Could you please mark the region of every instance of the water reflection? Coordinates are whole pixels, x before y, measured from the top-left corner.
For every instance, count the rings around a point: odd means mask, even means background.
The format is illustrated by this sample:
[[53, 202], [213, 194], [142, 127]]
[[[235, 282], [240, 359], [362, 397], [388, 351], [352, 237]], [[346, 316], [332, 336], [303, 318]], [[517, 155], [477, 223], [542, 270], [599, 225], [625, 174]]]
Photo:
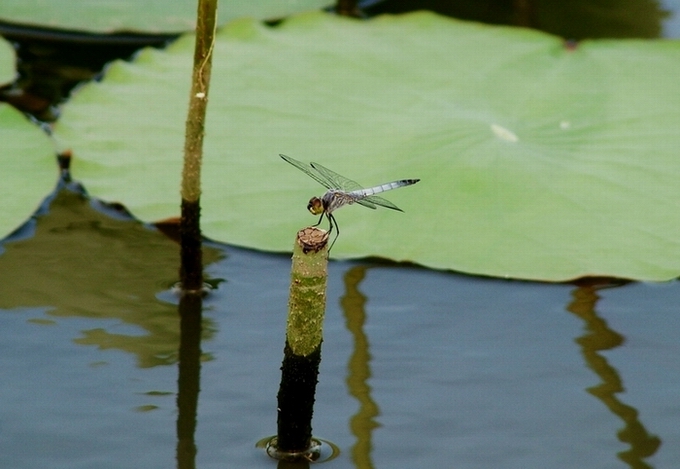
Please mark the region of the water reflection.
[[631, 449], [618, 453], [617, 457], [635, 469], [648, 469], [652, 467], [642, 460], [654, 455], [662, 441], [656, 436], [649, 433], [640, 421], [637, 409], [622, 402], [615, 394], [626, 391], [618, 371], [598, 352], [614, 349], [622, 345], [625, 340], [623, 336], [608, 327], [606, 321], [597, 315], [596, 308], [599, 297], [596, 291], [618, 285], [594, 282], [580, 284], [572, 293], [573, 299], [567, 309], [585, 322], [586, 333], [574, 340], [579, 344], [586, 363], [603, 381], [599, 384], [586, 390], [604, 403], [611, 412], [622, 420], [625, 425], [617, 434], [620, 441], [629, 445]]
[[[89, 197], [79, 185], [61, 183], [55, 191], [29, 222], [12, 236], [1, 241], [4, 251], [0, 257], [0, 271], [9, 272], [0, 283], [0, 308], [49, 307], [49, 318], [82, 317], [107, 321], [104, 326], [81, 331], [82, 336], [74, 339], [75, 343], [125, 351], [136, 356], [138, 365], [143, 368], [176, 363], [179, 329], [174, 297], [167, 302], [159, 300], [154, 292], [167, 288], [178, 279], [179, 246], [156, 229], [135, 219], [126, 212]], [[214, 247], [206, 246], [203, 251], [206, 265], [216, 261], [224, 255]], [[217, 327], [208, 318], [203, 326], [204, 339], [214, 336]]]
[[367, 382], [371, 378], [369, 345], [367, 337], [363, 330], [364, 323], [366, 318], [365, 309], [366, 298], [359, 290], [359, 285], [366, 275], [366, 266], [358, 266], [348, 270], [344, 277], [345, 294], [341, 299], [341, 306], [344, 313], [348, 331], [352, 334], [354, 346], [348, 365], [348, 375], [346, 380], [349, 392], [359, 403], [359, 410], [350, 420], [350, 429], [356, 438], [356, 442], [351, 451], [352, 459], [357, 469], [370, 469], [374, 467], [371, 457], [372, 443], [372, 430], [381, 425], [374, 420], [380, 413], [379, 408], [371, 396], [371, 388]]
[[180, 343], [179, 352], [177, 408], [178, 406], [176, 456], [178, 469], [194, 469], [197, 450], [195, 440], [196, 421], [200, 383], [202, 303], [201, 295], [186, 294], [181, 297], [179, 304], [180, 328]]

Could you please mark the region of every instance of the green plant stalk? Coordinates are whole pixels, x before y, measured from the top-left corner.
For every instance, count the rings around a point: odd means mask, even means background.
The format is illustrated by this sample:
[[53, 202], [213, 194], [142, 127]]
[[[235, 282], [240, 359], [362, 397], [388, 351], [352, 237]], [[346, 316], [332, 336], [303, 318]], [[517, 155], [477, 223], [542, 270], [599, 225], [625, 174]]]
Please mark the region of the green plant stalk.
[[184, 161], [181, 186], [181, 219], [180, 223], [181, 253], [180, 277], [183, 291], [201, 291], [203, 284], [200, 221], [200, 183], [205, 121], [212, 62], [216, 21], [217, 0], [199, 0], [198, 4], [196, 37], [191, 89], [185, 132]]
[[[321, 359], [322, 332], [326, 301], [328, 255], [326, 245], [327, 235], [324, 231], [313, 228], [299, 231], [293, 253], [289, 307], [281, 382], [278, 395], [277, 441], [276, 446], [279, 454], [303, 454], [311, 448], [312, 430], [311, 424], [319, 366]], [[320, 236], [313, 248], [301, 241], [301, 237], [310, 232]]]
[[327, 273], [328, 259], [326, 250], [315, 252], [305, 253], [297, 242], [293, 252], [292, 262], [291, 283], [289, 298], [289, 308], [286, 333], [286, 339], [293, 353], [300, 356], [307, 356], [320, 346], [322, 341], [322, 332], [326, 301]]

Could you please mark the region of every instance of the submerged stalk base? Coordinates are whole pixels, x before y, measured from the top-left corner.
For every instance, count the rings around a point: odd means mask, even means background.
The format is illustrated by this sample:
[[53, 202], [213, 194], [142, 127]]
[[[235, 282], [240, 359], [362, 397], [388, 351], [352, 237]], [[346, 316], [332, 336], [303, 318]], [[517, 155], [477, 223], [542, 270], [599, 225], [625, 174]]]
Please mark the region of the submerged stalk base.
[[[277, 460], [294, 463], [309, 462], [320, 463], [329, 461], [337, 457], [340, 453], [340, 448], [332, 442], [323, 439], [312, 437], [309, 449], [303, 452], [291, 452], [281, 451], [278, 446], [278, 438], [274, 436], [262, 438], [256, 443], [256, 447], [264, 449], [269, 457]], [[280, 468], [285, 466], [277, 466]], [[292, 467], [298, 467], [297, 465]]]
[[180, 261], [180, 279], [182, 291], [188, 294], [201, 294], [203, 286], [202, 243], [200, 224], [200, 200], [192, 201], [188, 201], [182, 198], [181, 209], [180, 234], [181, 240]]

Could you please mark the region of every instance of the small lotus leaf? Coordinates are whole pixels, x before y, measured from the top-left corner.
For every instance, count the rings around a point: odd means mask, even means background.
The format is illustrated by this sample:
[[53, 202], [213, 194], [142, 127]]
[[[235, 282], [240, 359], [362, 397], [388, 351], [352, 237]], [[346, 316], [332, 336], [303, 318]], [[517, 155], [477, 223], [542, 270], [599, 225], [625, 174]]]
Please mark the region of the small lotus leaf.
[[2, 200], [2, 215], [0, 219], [0, 237], [7, 235], [32, 216], [44, 197], [52, 191], [58, 179], [58, 168], [53, 144], [45, 133], [18, 111], [9, 105], [0, 103], [0, 166], [2, 170], [2, 182], [0, 186], [0, 200]]

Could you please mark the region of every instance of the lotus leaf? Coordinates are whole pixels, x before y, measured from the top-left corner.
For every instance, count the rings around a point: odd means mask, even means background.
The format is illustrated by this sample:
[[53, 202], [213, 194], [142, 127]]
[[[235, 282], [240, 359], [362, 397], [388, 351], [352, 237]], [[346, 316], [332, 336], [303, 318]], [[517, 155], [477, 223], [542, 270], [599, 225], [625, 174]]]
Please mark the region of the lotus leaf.
[[[384, 194], [406, 213], [350, 207], [335, 214], [342, 231], [332, 255], [340, 257], [378, 256], [432, 267], [500, 277], [557, 281], [592, 275], [654, 280], [672, 279], [680, 274], [680, 183], [680, 43], [673, 41], [617, 40], [585, 41], [574, 47], [551, 35], [519, 28], [494, 27], [442, 18], [429, 13], [388, 16], [365, 22], [312, 13], [296, 16], [273, 28], [248, 19], [233, 22], [219, 33], [216, 43], [208, 110], [203, 178], [203, 225], [206, 236], [234, 244], [275, 251], [290, 250], [295, 231], [313, 221], [306, 212], [307, 200], [325, 189], [278, 158], [280, 152], [304, 161], [316, 161], [366, 186], [403, 178], [421, 178], [420, 184]], [[122, 202], [146, 221], [177, 215], [181, 156], [194, 37], [186, 35], [166, 51], [146, 50], [134, 63], [120, 62], [111, 67], [105, 80], [84, 88], [67, 107], [56, 131], [62, 142], [75, 150], [74, 174], [97, 196]]]

